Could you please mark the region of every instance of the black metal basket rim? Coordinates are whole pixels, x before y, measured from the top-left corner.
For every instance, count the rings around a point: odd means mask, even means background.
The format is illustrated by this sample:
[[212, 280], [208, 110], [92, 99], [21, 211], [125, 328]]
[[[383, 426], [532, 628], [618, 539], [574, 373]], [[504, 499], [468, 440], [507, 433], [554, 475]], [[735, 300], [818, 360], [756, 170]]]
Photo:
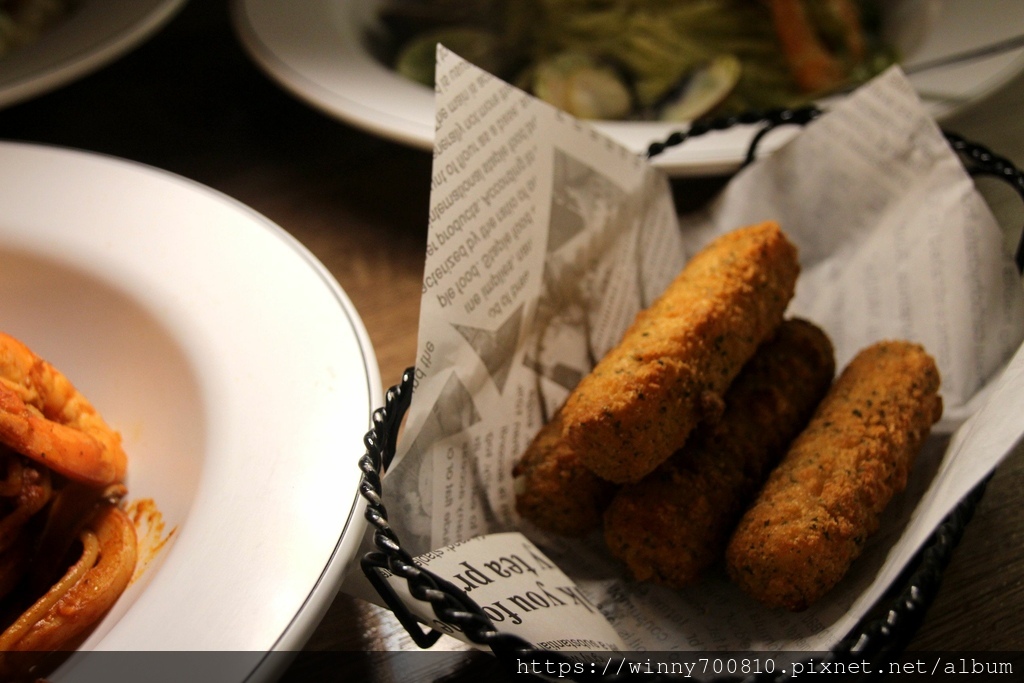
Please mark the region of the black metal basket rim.
[[[426, 630], [380, 574], [381, 568], [406, 580], [410, 593], [418, 600], [430, 603], [437, 618], [460, 627], [471, 641], [490, 648], [499, 659], [530, 653], [543, 655], [549, 661], [571, 663], [563, 654], [539, 649], [521, 637], [499, 631], [482, 610], [466, 593], [446, 580], [415, 564], [390, 526], [382, 499], [381, 476], [393, 460], [399, 426], [411, 402], [414, 368], [408, 368], [401, 383], [387, 390], [385, 405], [372, 414], [372, 427], [363, 439], [366, 451], [358, 463], [362, 472], [360, 492], [367, 502], [365, 517], [374, 530], [374, 543], [378, 550], [362, 557], [361, 565], [366, 576], [420, 648], [431, 647], [441, 635], [438, 631]], [[851, 654], [866, 658], [879, 657], [902, 651], [917, 630], [940, 587], [943, 573], [991, 477], [978, 484], [942, 521], [889, 592], [895, 592], [883, 614], [864, 621], [830, 651], [829, 656], [838, 659]], [[756, 159], [758, 145], [771, 130], [783, 125], [807, 125], [823, 112], [814, 106], [795, 109], [780, 109], [695, 121], [687, 131], [675, 132], [662, 142], [652, 144], [647, 153], [650, 158], [693, 137], [739, 125], [761, 125], [751, 142], [744, 165]], [[1009, 184], [1024, 201], [1024, 175], [1009, 160], [954, 133], [944, 132], [947, 140], [972, 176], [992, 176]], [[1024, 272], [1024, 231], [1014, 255], [1018, 269]], [[749, 680], [783, 680], [784, 674], [748, 676]], [[656, 680], [670, 681], [683, 680], [676, 675], [655, 675]], [[608, 675], [603, 680], [626, 680], [630, 675]], [[741, 677], [721, 676], [714, 681], [736, 681]], [[644, 681], [652, 681], [651, 674], [644, 674]]]

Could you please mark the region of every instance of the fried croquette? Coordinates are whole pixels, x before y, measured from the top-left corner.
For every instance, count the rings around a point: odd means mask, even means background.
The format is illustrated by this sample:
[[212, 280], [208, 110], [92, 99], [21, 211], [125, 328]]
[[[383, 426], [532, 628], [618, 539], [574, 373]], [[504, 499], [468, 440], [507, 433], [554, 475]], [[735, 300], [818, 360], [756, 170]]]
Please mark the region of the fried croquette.
[[594, 474], [584, 467], [577, 453], [569, 447], [562, 438], [562, 424], [560, 411], [538, 433], [513, 469], [516, 489], [516, 511], [542, 529], [566, 536], [581, 536], [601, 526], [602, 515], [617, 487]]
[[573, 390], [563, 408], [563, 436], [587, 468], [603, 478], [616, 483], [637, 482], [679, 449], [700, 419], [722, 414], [722, 395], [757, 347], [774, 333], [793, 294], [799, 269], [796, 250], [775, 222], [771, 221], [732, 231], [715, 240], [693, 258], [653, 305], [639, 314], [622, 339]]
[[677, 588], [695, 582], [708, 567], [720, 560], [733, 527], [793, 438], [804, 428], [832, 381], [835, 369], [832, 344], [826, 334], [808, 321], [793, 319], [785, 321], [772, 339], [762, 345], [733, 382], [725, 396], [725, 411], [720, 422], [700, 424], [683, 447], [641, 482], [621, 487], [604, 515], [604, 535], [610, 552], [625, 563], [633, 577]]
[[861, 551], [868, 536], [877, 530], [882, 512], [894, 494], [905, 488], [911, 466], [933, 423], [941, 417], [940, 377], [935, 362], [920, 345], [897, 340], [874, 344], [859, 353], [838, 378], [809, 423], [770, 476], [751, 508], [744, 514], [725, 552], [728, 575], [740, 588], [764, 604], [799, 611], [807, 608], [839, 582]]

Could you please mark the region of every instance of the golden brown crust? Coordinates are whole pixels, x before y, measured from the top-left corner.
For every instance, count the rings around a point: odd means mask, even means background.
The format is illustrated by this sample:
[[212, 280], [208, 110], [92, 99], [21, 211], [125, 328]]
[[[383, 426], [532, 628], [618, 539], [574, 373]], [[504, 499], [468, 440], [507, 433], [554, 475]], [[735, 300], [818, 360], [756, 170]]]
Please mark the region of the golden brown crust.
[[618, 483], [637, 482], [682, 446], [694, 426], [704, 417], [721, 411], [724, 392], [757, 347], [775, 331], [793, 294], [799, 269], [796, 249], [773, 221], [738, 229], [718, 238], [695, 256], [654, 305], [639, 314], [622, 339], [574, 389], [563, 408], [564, 437], [588, 468], [603, 478]]
[[913, 460], [942, 410], [937, 366], [921, 346], [905, 341], [879, 342], [858, 354], [835, 382], [805, 431], [798, 437], [739, 524], [726, 550], [727, 573], [743, 590], [765, 604], [797, 611], [807, 608], [839, 582], [859, 554], [868, 536], [878, 529], [880, 515], [894, 494], [904, 489]]
[[610, 501], [616, 486], [598, 477], [584, 467], [577, 453], [569, 447], [562, 438], [561, 412], [542, 427], [513, 470], [516, 488], [516, 509], [519, 514], [543, 529], [566, 536], [580, 536], [600, 527], [602, 513]]
[[831, 342], [821, 329], [801, 319], [786, 320], [772, 339], [764, 344], [744, 367], [726, 395], [723, 419], [713, 424], [704, 423], [695, 430], [685, 446], [641, 482], [620, 488], [604, 516], [605, 539], [612, 554], [625, 562], [633, 577], [679, 588], [695, 581], [706, 568], [720, 559], [735, 522], [797, 433], [803, 428], [832, 381], [835, 368]]

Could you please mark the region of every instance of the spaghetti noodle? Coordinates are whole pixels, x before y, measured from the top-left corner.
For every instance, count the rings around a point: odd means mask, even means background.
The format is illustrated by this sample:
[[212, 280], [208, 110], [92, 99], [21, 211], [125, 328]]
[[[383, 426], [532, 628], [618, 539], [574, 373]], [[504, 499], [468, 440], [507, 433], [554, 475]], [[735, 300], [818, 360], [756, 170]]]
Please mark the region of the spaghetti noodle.
[[137, 544], [133, 522], [118, 506], [126, 491], [123, 482], [126, 462], [118, 433], [109, 427], [92, 405], [78, 392], [66, 377], [16, 339], [0, 332], [0, 630], [0, 670], [6, 675], [26, 660], [10, 657], [9, 652], [49, 652], [68, 649], [108, 610], [129, 583], [136, 564]]

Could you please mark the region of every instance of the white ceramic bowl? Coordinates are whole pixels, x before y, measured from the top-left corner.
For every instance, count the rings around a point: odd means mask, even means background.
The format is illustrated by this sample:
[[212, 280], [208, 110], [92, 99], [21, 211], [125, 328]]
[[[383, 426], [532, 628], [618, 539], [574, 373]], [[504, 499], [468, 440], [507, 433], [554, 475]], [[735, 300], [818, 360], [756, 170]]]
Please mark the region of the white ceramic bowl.
[[[380, 0], [233, 0], [233, 18], [239, 37], [256, 63], [287, 91], [330, 115], [375, 134], [425, 149], [433, 147], [434, 106], [432, 90], [399, 76], [379, 61], [368, 48], [367, 29], [375, 25]], [[1017, 35], [1024, 24], [1024, 4], [1018, 0], [896, 0], [884, 3], [887, 36], [910, 66], [971, 49]], [[998, 88], [1024, 67], [1024, 47], [960, 65], [912, 75], [911, 80], [936, 118], [947, 116]], [[744, 156], [753, 133], [740, 127], [690, 141], [655, 158], [654, 163], [673, 175], [721, 174], [735, 169]], [[663, 140], [680, 125], [668, 123], [596, 121], [596, 128], [635, 152], [644, 152], [651, 142]], [[789, 138], [782, 134], [766, 139], [763, 150], [773, 149]]]
[[166, 24], [184, 4], [186, 0], [80, 0], [72, 13], [41, 35], [37, 41], [4, 55], [0, 62], [0, 107], [8, 106], [55, 89], [84, 76], [108, 64], [140, 44]]
[[[359, 317], [334, 279], [310, 253], [275, 224], [230, 198], [170, 173], [107, 157], [33, 145], [0, 142], [0, 328], [23, 341], [65, 373], [123, 435], [128, 458], [129, 499], [153, 498], [171, 539], [85, 641], [82, 650], [271, 652], [299, 649], [334, 598], [364, 528], [359, 501], [357, 461], [372, 410], [384, 403], [375, 357]], [[253, 675], [260, 658], [226, 660], [217, 680], [242, 680]], [[76, 666], [90, 666], [89, 657], [72, 657], [52, 680], [71, 680]]]

